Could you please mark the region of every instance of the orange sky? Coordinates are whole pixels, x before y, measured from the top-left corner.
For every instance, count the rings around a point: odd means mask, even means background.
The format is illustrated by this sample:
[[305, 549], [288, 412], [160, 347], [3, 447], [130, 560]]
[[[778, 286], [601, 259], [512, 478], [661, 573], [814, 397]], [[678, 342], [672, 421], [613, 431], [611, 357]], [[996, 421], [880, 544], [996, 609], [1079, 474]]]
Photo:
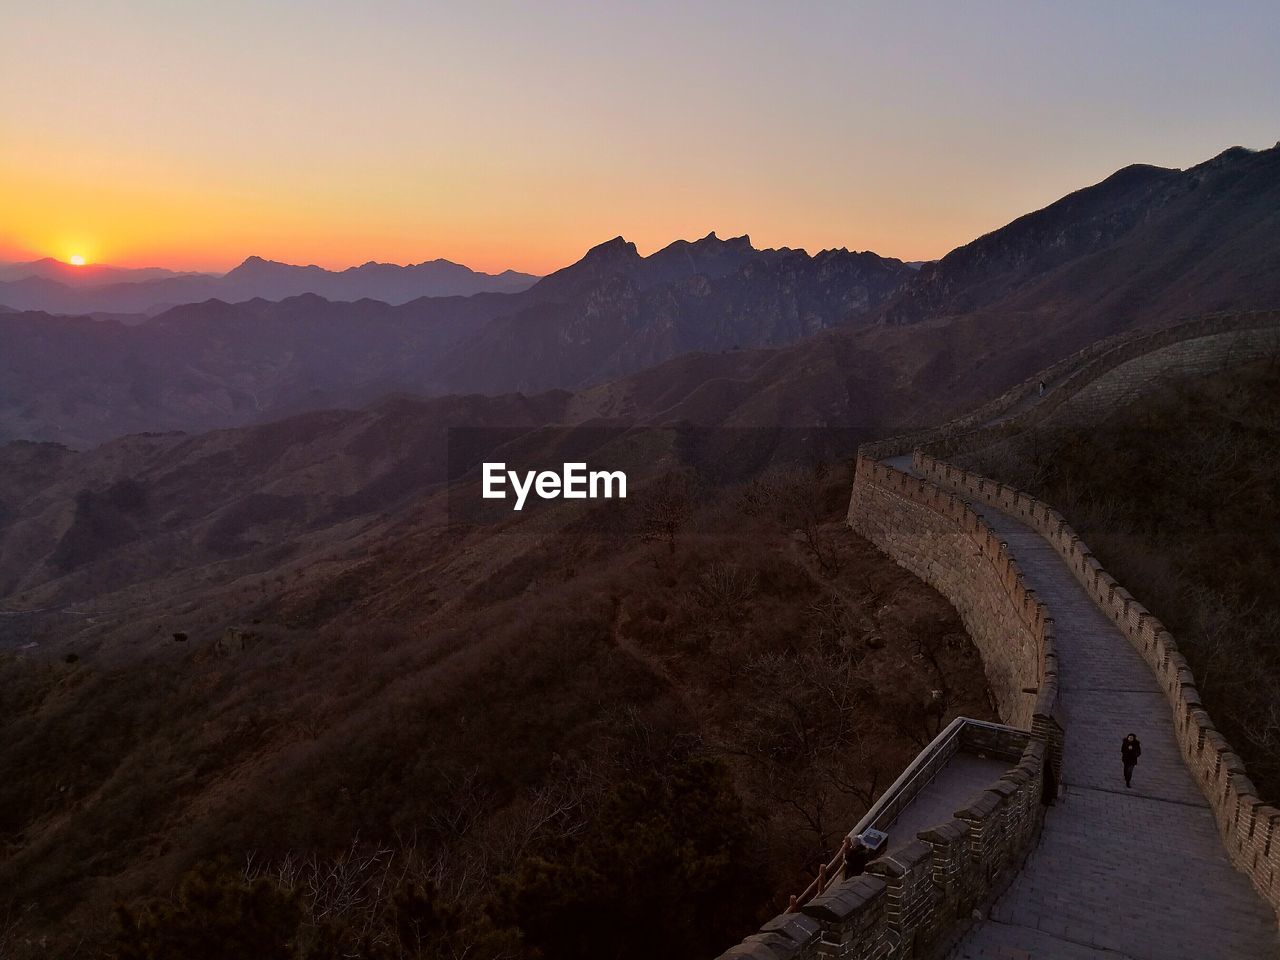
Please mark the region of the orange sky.
[[[484, 3], [449, 5], [243, 2], [198, 5], [141, 0], [125, 5], [53, 0], [0, 11], [0, 34], [18, 38], [0, 64], [0, 260], [81, 254], [95, 262], [225, 270], [249, 254], [340, 268], [371, 259], [401, 262], [446, 257], [479, 269], [547, 272], [575, 259], [589, 246], [621, 233], [647, 253], [675, 238], [750, 233], [756, 244], [867, 249], [908, 259], [930, 258], [1133, 161], [1187, 166], [1232, 145], [1269, 146], [1277, 137], [1280, 29], [1267, 4], [1134, 3], [1123, 7], [1020, 4], [935, 5], [928, 11], [890, 3], [781, 5], [743, 0], [697, 4]], [[1197, 68], [1185, 70], [1187, 50], [1195, 47]]]

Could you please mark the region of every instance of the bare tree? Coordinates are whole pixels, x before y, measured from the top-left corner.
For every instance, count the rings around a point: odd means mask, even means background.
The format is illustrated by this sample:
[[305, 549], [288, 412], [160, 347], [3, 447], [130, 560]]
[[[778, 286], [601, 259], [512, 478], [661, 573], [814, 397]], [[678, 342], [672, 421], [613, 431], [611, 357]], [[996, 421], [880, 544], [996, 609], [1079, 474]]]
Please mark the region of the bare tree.
[[695, 499], [695, 481], [692, 475], [685, 470], [665, 474], [645, 489], [641, 499], [643, 504], [641, 539], [646, 540], [667, 544], [669, 554], [674, 554], [678, 538], [692, 516]]
[[832, 576], [839, 572], [839, 561], [833, 545], [823, 531], [827, 518], [824, 507], [825, 483], [829, 470], [825, 462], [809, 466], [787, 465], [772, 468], [748, 484], [744, 494], [744, 506], [749, 514], [768, 517], [785, 530], [798, 532], [814, 560], [825, 575]]

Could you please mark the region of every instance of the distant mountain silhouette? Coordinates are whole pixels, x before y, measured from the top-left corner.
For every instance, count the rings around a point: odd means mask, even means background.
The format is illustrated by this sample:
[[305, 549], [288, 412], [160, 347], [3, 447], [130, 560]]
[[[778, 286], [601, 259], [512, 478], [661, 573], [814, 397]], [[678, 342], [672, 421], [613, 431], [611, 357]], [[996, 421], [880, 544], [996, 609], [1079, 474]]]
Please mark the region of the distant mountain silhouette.
[[696, 242], [679, 241], [643, 259], [621, 236], [591, 249], [578, 263], [545, 277], [523, 299], [531, 304], [497, 318], [451, 351], [438, 367], [442, 388], [451, 392], [574, 389], [623, 375], [691, 351], [721, 351], [786, 344], [839, 325], [884, 301], [914, 273], [899, 261], [871, 254], [829, 249], [812, 256], [799, 249], [753, 249], [747, 236], [721, 241], [713, 233]]
[[35, 261], [0, 264], [0, 281], [9, 282], [31, 278], [50, 280], [68, 287], [83, 287], [126, 282], [140, 282], [177, 277], [202, 277], [213, 278], [213, 274], [201, 273], [190, 271], [175, 271], [157, 267], [145, 268], [128, 268], [102, 264], [89, 264], [77, 266], [51, 258], [43, 258]]
[[614, 238], [520, 293], [420, 299], [396, 307], [368, 300], [339, 304], [310, 295], [278, 301], [206, 302], [177, 307], [140, 325], [24, 313], [0, 315], [0, 438], [51, 439], [82, 447], [133, 431], [225, 428], [328, 407], [356, 407], [392, 390], [426, 396], [570, 390], [608, 416], [677, 416], [694, 422], [854, 424], [880, 430], [909, 415], [927, 421], [965, 402], [976, 403], [1093, 340], [1122, 330], [1213, 310], [1275, 307], [1280, 298], [1280, 148], [1256, 152], [1234, 149], [1186, 171], [1134, 166], [977, 240], [918, 270], [869, 253], [756, 250], [746, 238], [679, 241], [645, 258], [624, 238]]
[[[332, 300], [376, 299], [395, 305], [425, 296], [466, 296], [481, 292], [513, 293], [529, 288], [538, 278], [510, 270], [497, 275], [481, 273], [462, 265], [443, 259], [402, 266], [371, 261], [362, 265], [335, 272], [315, 266], [296, 266], [251, 256], [223, 277], [221, 282], [229, 289], [219, 296], [226, 300], [228, 291], [253, 290], [252, 296], [273, 300], [310, 293]], [[229, 299], [242, 299], [234, 293]]]
[[0, 302], [12, 308], [70, 314], [115, 313], [125, 314], [154, 313], [172, 306], [215, 298], [231, 303], [257, 298], [276, 300], [311, 293], [333, 300], [376, 299], [395, 305], [426, 296], [465, 296], [483, 292], [516, 292], [529, 288], [538, 278], [509, 270], [497, 275], [484, 274], [444, 259], [405, 266], [373, 262], [335, 272], [316, 266], [296, 266], [251, 256], [225, 275], [179, 274], [156, 269], [134, 270], [97, 265], [74, 267], [50, 259], [0, 268]]
[[[233, 426], [323, 407], [360, 405], [395, 389], [420, 394], [525, 392], [588, 386], [694, 350], [718, 351], [783, 344], [841, 323], [848, 315], [883, 302], [911, 272], [900, 263], [867, 253], [755, 250], [746, 238], [722, 241], [712, 235], [695, 242], [674, 244], [646, 258], [620, 237], [591, 249], [581, 260], [519, 293], [419, 299], [396, 306], [377, 301], [332, 302], [310, 293], [274, 302], [259, 298], [232, 305], [217, 299], [175, 307], [139, 325], [35, 313], [6, 314], [0, 322], [7, 349], [0, 356], [0, 376], [8, 387], [0, 400], [0, 438], [56, 439], [79, 447], [128, 432]], [[253, 261], [241, 267], [251, 275], [277, 273], [275, 265]]]

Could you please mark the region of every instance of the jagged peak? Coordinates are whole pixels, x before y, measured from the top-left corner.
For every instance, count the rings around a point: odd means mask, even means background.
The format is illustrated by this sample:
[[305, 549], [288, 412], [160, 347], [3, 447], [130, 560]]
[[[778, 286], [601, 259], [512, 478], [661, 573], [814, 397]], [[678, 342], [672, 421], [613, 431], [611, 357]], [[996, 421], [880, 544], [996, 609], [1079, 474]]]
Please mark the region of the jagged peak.
[[595, 261], [603, 259], [630, 258], [639, 259], [638, 251], [635, 244], [620, 235], [590, 248], [582, 258], [583, 262]]
[[740, 249], [752, 249], [749, 235], [745, 234], [740, 236], [720, 239], [714, 230], [703, 237], [692, 241], [683, 239], [676, 240], [655, 252], [651, 257], [659, 256], [665, 252], [689, 249], [721, 249], [725, 248]]

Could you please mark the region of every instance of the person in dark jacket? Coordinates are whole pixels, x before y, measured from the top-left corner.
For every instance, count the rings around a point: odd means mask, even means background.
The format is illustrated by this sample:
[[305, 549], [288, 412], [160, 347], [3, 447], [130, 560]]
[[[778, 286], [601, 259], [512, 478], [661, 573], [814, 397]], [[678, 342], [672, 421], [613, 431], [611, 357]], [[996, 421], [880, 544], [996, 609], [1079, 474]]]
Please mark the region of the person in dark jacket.
[[863, 873], [870, 859], [870, 851], [860, 838], [854, 838], [845, 852], [843, 875], [844, 879], [849, 879]]
[[1122, 742], [1122, 760], [1126, 787], [1130, 787], [1134, 768], [1141, 754], [1141, 744], [1135, 734], [1129, 733]]

